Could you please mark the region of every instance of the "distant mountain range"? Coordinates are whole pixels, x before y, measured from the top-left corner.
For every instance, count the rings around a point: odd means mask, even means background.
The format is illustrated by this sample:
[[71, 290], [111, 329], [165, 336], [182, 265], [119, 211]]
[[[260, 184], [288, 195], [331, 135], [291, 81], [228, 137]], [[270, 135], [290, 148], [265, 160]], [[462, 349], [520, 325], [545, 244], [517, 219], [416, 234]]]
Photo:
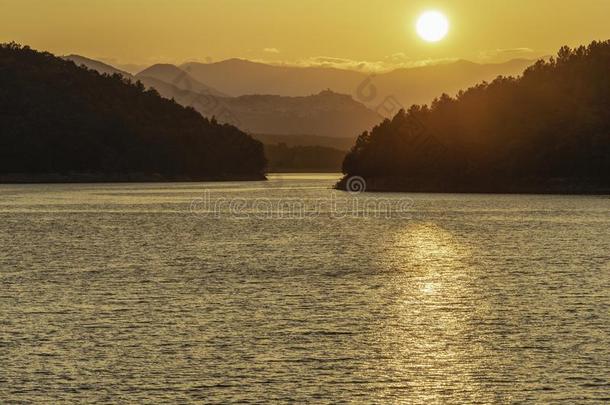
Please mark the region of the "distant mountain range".
[[217, 97], [204, 93], [199, 93], [181, 89], [155, 78], [142, 77], [138, 78], [147, 86], [156, 89], [163, 97], [175, 99], [180, 104], [193, 107], [203, 115], [209, 117], [215, 116], [218, 121], [233, 124], [251, 134], [280, 135], [312, 135], [326, 137], [355, 139], [357, 135], [377, 124], [383, 119], [380, 115], [352, 99], [351, 96], [338, 94], [328, 90], [308, 97], [289, 97], [266, 95], [252, 95], [237, 97]]
[[[534, 61], [522, 59], [517, 59], [498, 64], [480, 64], [462, 60], [454, 62], [420, 67], [399, 69], [386, 73], [374, 75], [354, 71], [320, 67], [297, 67], [277, 66], [237, 59], [232, 59], [216, 63], [187, 63], [179, 67], [197, 80], [215, 88], [231, 96], [238, 96], [248, 94], [271, 94], [285, 96], [305, 96], [329, 89], [339, 93], [352, 95], [354, 99], [376, 109], [390, 97], [394, 97], [402, 106], [408, 107], [413, 104], [429, 103], [443, 93], [453, 94], [483, 81], [491, 81], [500, 75], [509, 76], [519, 75]], [[398, 111], [388, 111], [389, 116]], [[387, 109], [379, 108], [381, 114]]]
[[355, 71], [314, 67], [289, 67], [277, 66], [237, 59], [232, 59], [214, 63], [187, 63], [180, 66], [182, 70], [186, 71], [196, 79], [216, 88], [232, 96], [255, 94], [269, 94], [285, 96], [305, 96], [318, 93], [323, 90], [330, 89], [339, 93], [352, 94], [358, 85], [367, 76]]
[[277, 66], [237, 59], [232, 59], [215, 63], [188, 63], [178, 66], [167, 64], [153, 65], [134, 76], [104, 63], [79, 56], [72, 55], [65, 58], [103, 73], [118, 73], [133, 80], [140, 80], [145, 86], [154, 88], [164, 97], [172, 99], [185, 106], [191, 106], [207, 117], [216, 116], [218, 121], [233, 124], [250, 133], [276, 135], [309, 135], [342, 138], [352, 138], [373, 127], [385, 117], [391, 117], [402, 107], [430, 102], [443, 93], [453, 94], [483, 81], [490, 81], [500, 75], [519, 76], [533, 61], [518, 59], [499, 64], [481, 64], [463, 61], [413, 68], [395, 70], [387, 73], [372, 75], [354, 71], [320, 67], [297, 67]]
[[271, 95], [248, 95], [236, 97], [230, 97], [212, 87], [205, 84], [184, 70], [173, 65], [161, 64], [155, 65], [139, 73], [135, 77], [101, 62], [73, 55], [65, 58], [102, 73], [112, 74], [117, 73], [132, 80], [139, 80], [147, 87], [154, 88], [163, 97], [176, 100], [181, 105], [193, 107], [203, 115], [209, 117], [215, 116], [218, 121], [235, 125], [247, 132], [254, 134], [277, 135], [311, 135], [327, 137], [355, 139], [359, 134], [380, 122], [382, 117], [348, 95], [343, 95], [327, 90], [305, 97], [294, 97]]

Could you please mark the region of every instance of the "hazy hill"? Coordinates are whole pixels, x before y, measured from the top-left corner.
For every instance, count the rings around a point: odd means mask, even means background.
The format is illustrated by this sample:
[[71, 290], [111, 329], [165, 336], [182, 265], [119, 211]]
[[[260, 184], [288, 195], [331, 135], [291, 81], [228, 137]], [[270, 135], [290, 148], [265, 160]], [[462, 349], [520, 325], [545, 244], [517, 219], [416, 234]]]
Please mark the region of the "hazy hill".
[[144, 76], [138, 78], [148, 87], [153, 87], [164, 97], [175, 100], [182, 105], [191, 106], [207, 117], [215, 116], [219, 122], [230, 123], [249, 133], [258, 133], [272, 135], [311, 135], [338, 138], [354, 138], [360, 133], [381, 121], [382, 117], [362, 104], [357, 102], [350, 96], [338, 94], [330, 91], [324, 91], [308, 97], [288, 97], [265, 95], [255, 95], [236, 97], [218, 97], [204, 93], [184, 90], [160, 80]]
[[133, 75], [125, 71], [116, 68], [112, 66], [102, 62], [81, 56], [77, 55], [69, 55], [61, 58], [74, 62], [78, 67], [83, 65], [90, 69], [94, 70], [102, 74], [119, 74], [127, 78], [133, 79]]
[[195, 78], [208, 84], [231, 96], [238, 96], [256, 94], [269, 94], [285, 96], [305, 96], [318, 93], [323, 90], [330, 89], [340, 93], [351, 94], [355, 87], [364, 77], [361, 73], [351, 71], [327, 68], [303, 68], [275, 66], [238, 59], [231, 59], [220, 62], [207, 64], [199, 63], [189, 63], [179, 66]]
[[[470, 62], [464, 60], [421, 67], [398, 69], [390, 72], [374, 75], [348, 70], [319, 67], [298, 67], [278, 66], [238, 59], [232, 59], [215, 63], [187, 63], [180, 66], [165, 64], [154, 65], [137, 74], [136, 78], [148, 84], [153, 79], [172, 85], [178, 89], [196, 93], [208, 94], [219, 97], [237, 97], [245, 95], [275, 95], [289, 97], [305, 97], [329, 89], [337, 93], [352, 95], [355, 101], [360, 102], [384, 116], [393, 115], [400, 106], [393, 105], [394, 101], [387, 98], [393, 96], [402, 106], [429, 103], [438, 95], [444, 93], [454, 95], [461, 89], [469, 87], [483, 81], [491, 81], [498, 76], [516, 76], [521, 74], [526, 67], [533, 63], [529, 60], [518, 59], [496, 64], [482, 64]], [[70, 56], [70, 58], [102, 73], [120, 73], [127, 77], [133, 77], [129, 74], [104, 63], [77, 56]], [[171, 98], [170, 89], [166, 87], [162, 95]]]
[[102, 181], [135, 180], [183, 180], [263, 178], [265, 162], [262, 144], [231, 125], [222, 125], [201, 116], [198, 112], [161, 97], [157, 92], [132, 83], [119, 74], [109, 76], [76, 66], [73, 62], [13, 44], [0, 45], [0, 179], [51, 180], [60, 178], [64, 181], [84, 178]]
[[149, 78], [164, 82], [180, 89], [192, 92], [211, 95], [219, 97], [226, 97], [225, 94], [199, 81], [183, 70], [171, 64], [156, 64], [142, 71], [136, 75], [136, 78], [144, 82]]
[[357, 137], [343, 138], [326, 137], [309, 135], [285, 135], [263, 134], [251, 134], [254, 138], [262, 142], [263, 144], [270, 145], [284, 144], [289, 147], [301, 146], [305, 147], [310, 146], [320, 146], [339, 150], [345, 153], [351, 149]]
[[422, 67], [400, 69], [376, 76], [359, 89], [361, 97], [370, 94], [371, 86], [375, 86], [376, 92], [380, 95], [372, 103], [381, 103], [383, 98], [390, 96], [395, 96], [405, 108], [413, 104], [428, 104], [437, 96], [444, 93], [455, 95], [459, 90], [464, 89], [485, 81], [489, 82], [500, 76], [517, 76], [522, 74], [525, 69], [534, 62], [530, 60], [516, 59], [504, 63], [494, 64], [481, 64], [462, 60], [451, 63], [433, 65]]
[[[610, 185], [610, 40], [575, 49], [563, 47], [556, 57], [547, 62], [540, 61], [528, 68], [521, 78], [499, 78], [490, 83], [482, 83], [452, 97], [443, 95], [428, 106], [413, 106], [407, 111], [402, 110], [391, 120], [387, 120], [359, 137], [342, 165], [347, 177], [358, 176], [365, 178], [369, 190], [489, 192], [513, 192], [610, 193]], [[345, 180], [339, 186], [348, 187]]]
[[285, 144], [265, 144], [265, 153], [269, 162], [269, 172], [322, 172], [324, 173], [333, 172], [337, 173], [341, 171], [341, 165], [345, 155], [344, 151], [322, 146], [298, 146], [290, 147]]
[[250, 133], [309, 135], [313, 135], [338, 138], [353, 137], [364, 129], [369, 128], [379, 122], [383, 118], [376, 113], [357, 102], [350, 96], [327, 91], [323, 91], [318, 94], [305, 97], [288, 97], [264, 95], [254, 95], [223, 99], [229, 111], [240, 121], [235, 123]]
[[[519, 75], [533, 61], [515, 60], [499, 64], [480, 64], [464, 61], [398, 70], [372, 76], [366, 73], [330, 68], [276, 66], [236, 59], [213, 63], [189, 63], [179, 66], [197, 79], [231, 96], [238, 96], [252, 94], [271, 94], [285, 96], [305, 96], [329, 89], [339, 93], [352, 95], [355, 99], [375, 109], [389, 96], [395, 96], [401, 104], [428, 103], [439, 94], [445, 92], [451, 94], [482, 81], [490, 81], [501, 75]], [[378, 110], [383, 114], [383, 109]]]

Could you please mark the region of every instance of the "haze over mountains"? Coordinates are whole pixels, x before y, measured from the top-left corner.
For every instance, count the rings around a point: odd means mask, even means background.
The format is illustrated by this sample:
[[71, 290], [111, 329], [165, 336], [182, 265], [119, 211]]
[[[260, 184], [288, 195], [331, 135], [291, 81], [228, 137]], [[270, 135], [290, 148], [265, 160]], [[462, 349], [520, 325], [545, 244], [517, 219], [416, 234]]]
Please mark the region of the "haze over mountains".
[[428, 103], [443, 93], [454, 94], [479, 82], [492, 80], [498, 76], [518, 76], [533, 61], [518, 59], [499, 64], [484, 64], [462, 61], [415, 68], [399, 69], [387, 73], [372, 75], [355, 71], [321, 67], [298, 67], [278, 66], [238, 59], [232, 59], [215, 63], [188, 63], [178, 66], [167, 64], [153, 65], [134, 76], [104, 63], [73, 55], [66, 58], [102, 73], [118, 73], [133, 80], [140, 80], [145, 86], [154, 88], [164, 97], [174, 99], [180, 104], [193, 107], [205, 116], [215, 116], [219, 122], [231, 123], [250, 133], [278, 135], [309, 135], [342, 138], [353, 138], [377, 124], [385, 117], [391, 117], [403, 106]]
[[110, 66], [87, 58], [71, 56], [65, 58], [102, 73], [113, 74], [117, 73], [133, 80], [139, 80], [147, 87], [156, 89], [163, 97], [175, 100], [182, 105], [192, 107], [207, 117], [215, 117], [219, 122], [232, 124], [252, 134], [277, 135], [310, 135], [327, 137], [355, 139], [360, 133], [372, 127], [382, 120], [381, 116], [349, 96], [326, 90], [306, 97], [294, 97], [258, 94], [230, 97], [214, 88], [203, 83], [185, 71], [173, 65], [163, 64], [154, 65], [138, 74], [134, 77]]
[[232, 96], [251, 94], [270, 94], [286, 96], [307, 96], [328, 88], [339, 93], [352, 95], [358, 101], [375, 108], [388, 97], [393, 96], [403, 105], [407, 107], [413, 104], [429, 103], [436, 97], [443, 93], [452, 94], [483, 81], [491, 81], [500, 75], [507, 76], [518, 76], [534, 61], [522, 59], [517, 59], [498, 64], [480, 64], [462, 60], [454, 62], [413, 68], [405, 68], [375, 75], [355, 71], [321, 67], [298, 67], [276, 66], [236, 59], [232, 59], [216, 63], [186, 63], [179, 67], [196, 79]]
[[148, 79], [158, 80], [176, 87], [182, 90], [186, 90], [192, 92], [212, 95], [218, 97], [228, 97], [227, 95], [213, 88], [202, 83], [196, 79], [190, 74], [174, 65], [168, 64], [156, 64], [142, 71], [136, 75], [137, 78], [146, 84], [145, 81]]
[[307, 97], [288, 97], [268, 95], [249, 95], [231, 98], [227, 97], [217, 97], [204, 93], [199, 93], [181, 89], [157, 79], [148, 77], [139, 79], [147, 86], [154, 88], [164, 97], [174, 99], [180, 104], [193, 107], [203, 115], [209, 117], [214, 116], [219, 122], [230, 123], [252, 134], [277, 135], [314, 135], [318, 137], [347, 138], [354, 139], [358, 134], [379, 123], [383, 119], [380, 115], [354, 100], [349, 96], [327, 91]]

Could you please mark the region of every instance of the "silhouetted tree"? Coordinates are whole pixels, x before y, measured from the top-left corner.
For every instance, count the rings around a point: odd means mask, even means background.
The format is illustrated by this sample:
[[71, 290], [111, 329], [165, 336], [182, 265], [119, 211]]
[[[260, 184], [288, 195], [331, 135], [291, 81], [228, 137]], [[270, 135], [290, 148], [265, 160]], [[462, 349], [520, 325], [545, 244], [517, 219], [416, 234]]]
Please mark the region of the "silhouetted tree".
[[276, 145], [265, 145], [265, 152], [269, 162], [269, 169], [272, 171], [284, 172], [293, 171], [300, 172], [304, 171], [323, 172], [340, 172], [342, 162], [345, 156], [345, 152], [334, 148], [319, 146], [297, 146], [289, 147], [284, 143], [280, 143]]

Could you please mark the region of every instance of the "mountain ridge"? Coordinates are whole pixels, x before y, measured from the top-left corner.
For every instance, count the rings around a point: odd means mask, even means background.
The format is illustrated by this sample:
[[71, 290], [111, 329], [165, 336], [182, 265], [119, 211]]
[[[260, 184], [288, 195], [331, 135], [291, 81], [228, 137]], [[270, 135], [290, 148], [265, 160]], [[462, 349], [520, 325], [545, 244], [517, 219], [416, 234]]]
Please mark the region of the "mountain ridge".
[[234, 125], [251, 134], [286, 135], [311, 135], [335, 138], [352, 138], [381, 121], [383, 117], [355, 100], [350, 96], [336, 93], [327, 90], [314, 95], [299, 97], [293, 97], [273, 95], [248, 95], [237, 97], [218, 97], [177, 88], [173, 85], [157, 79], [143, 77], [139, 78], [145, 86], [155, 89], [162, 96], [185, 106], [192, 107], [206, 117], [214, 117], [220, 122]]
[[61, 56], [62, 59], [74, 62], [78, 66], [85, 66], [89, 69], [95, 70], [99, 73], [112, 75], [113, 74], [118, 74], [123, 76], [127, 78], [133, 79], [135, 76], [123, 70], [117, 68], [111, 65], [98, 60], [89, 58], [80, 55], [72, 54], [71, 55]]
[[284, 96], [304, 96], [317, 93], [328, 88], [338, 93], [351, 94], [355, 99], [371, 108], [377, 108], [388, 98], [393, 97], [403, 106], [409, 106], [413, 104], [429, 104], [438, 95], [444, 93], [454, 93], [482, 81], [490, 81], [499, 76], [518, 76], [535, 61], [526, 59], [513, 59], [500, 63], [481, 63], [464, 60], [417, 67], [395, 69], [384, 73], [369, 73], [332, 67], [310, 67], [274, 65], [234, 58], [220, 62], [208, 63], [191, 62], [178, 66], [196, 79], [225, 93], [234, 97], [251, 94], [274, 94]]
[[[71, 56], [86, 61], [89, 68], [101, 67], [96, 70], [103, 72], [112, 68], [127, 77], [138, 79], [149, 77], [161, 80], [184, 90], [206, 93], [221, 97], [237, 97], [245, 95], [274, 95], [294, 97], [313, 95], [327, 89], [344, 94], [351, 94], [355, 100], [373, 109], [379, 109], [387, 99], [392, 98], [402, 106], [407, 107], [413, 104], [429, 104], [439, 95], [445, 93], [453, 95], [459, 91], [483, 81], [490, 81], [499, 76], [517, 76], [536, 61], [522, 58], [517, 58], [497, 63], [483, 63], [460, 59], [455, 61], [414, 67], [403, 67], [380, 73], [371, 73], [335, 67], [277, 65], [239, 58], [233, 58], [211, 63], [189, 62], [180, 65], [164, 64], [155, 64], [133, 75], [104, 63], [76, 55]], [[168, 70], [172, 73], [158, 71], [162, 69]]]
[[204, 94], [208, 94], [219, 97], [227, 97], [227, 95], [219, 91], [214, 88], [203, 83], [196, 79], [187, 72], [172, 64], [155, 64], [140, 72], [134, 77], [140, 80], [146, 78], [151, 78], [159, 80], [183, 90]]

